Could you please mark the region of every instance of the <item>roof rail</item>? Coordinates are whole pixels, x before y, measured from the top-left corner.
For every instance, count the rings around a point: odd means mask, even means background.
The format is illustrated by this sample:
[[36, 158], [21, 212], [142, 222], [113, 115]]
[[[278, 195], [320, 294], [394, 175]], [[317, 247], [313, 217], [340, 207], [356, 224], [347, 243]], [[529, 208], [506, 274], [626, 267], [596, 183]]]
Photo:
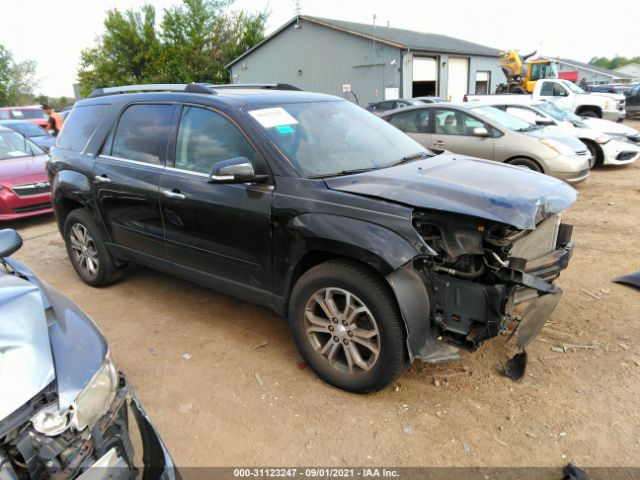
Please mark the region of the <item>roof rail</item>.
[[219, 84], [201, 83], [200, 85], [213, 89], [255, 89], [278, 90], [303, 91], [302, 89], [293, 85], [284, 83], [270, 84]]
[[88, 98], [93, 98], [117, 94], [141, 91], [159, 91], [180, 92], [213, 94], [217, 93], [209, 87], [208, 84], [194, 83], [188, 84], [153, 84], [133, 85], [113, 87], [109, 87], [94, 89]]

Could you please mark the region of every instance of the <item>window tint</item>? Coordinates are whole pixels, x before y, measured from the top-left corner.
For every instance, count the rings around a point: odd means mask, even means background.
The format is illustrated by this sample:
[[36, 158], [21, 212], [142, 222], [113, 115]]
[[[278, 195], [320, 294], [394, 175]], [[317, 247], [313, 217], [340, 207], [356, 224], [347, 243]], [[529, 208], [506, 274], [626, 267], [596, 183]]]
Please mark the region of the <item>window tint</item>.
[[408, 133], [429, 133], [429, 110], [413, 110], [411, 111], [399, 113], [393, 116], [390, 123], [401, 130]]
[[465, 113], [454, 110], [445, 109], [441, 109], [436, 113], [435, 130], [436, 134], [473, 136], [473, 129], [477, 127], [486, 127], [483, 122]]
[[8, 111], [6, 110], [1, 110], [0, 113], [0, 118], [1, 120], [5, 120], [8, 119]]
[[56, 146], [62, 148], [78, 152], [83, 151], [107, 109], [108, 105], [92, 105], [88, 106], [79, 106], [74, 108], [68, 116], [61, 131], [57, 137]]
[[548, 83], [548, 82], [543, 84], [541, 90], [540, 95], [545, 96], [553, 96], [554, 92], [554, 84], [552, 83]]
[[164, 163], [164, 155], [173, 106], [169, 105], [133, 105], [126, 109], [120, 118], [115, 132], [111, 154], [116, 157], [158, 165]]
[[193, 107], [184, 107], [181, 117], [176, 147], [175, 164], [176, 168], [202, 173], [210, 173], [212, 166], [220, 161], [242, 156], [247, 158], [255, 165], [255, 155], [251, 147], [235, 127], [223, 116], [210, 110]]

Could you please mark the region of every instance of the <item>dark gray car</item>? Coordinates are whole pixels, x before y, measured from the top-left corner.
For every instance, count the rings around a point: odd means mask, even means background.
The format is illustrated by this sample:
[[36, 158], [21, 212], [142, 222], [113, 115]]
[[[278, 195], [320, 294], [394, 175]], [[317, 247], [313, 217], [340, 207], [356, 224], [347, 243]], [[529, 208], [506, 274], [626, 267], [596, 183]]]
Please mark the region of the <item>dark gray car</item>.
[[11, 129], [27, 137], [48, 153], [55, 143], [56, 137], [50, 135], [47, 131], [30, 121], [24, 120], [5, 120], [0, 121], [0, 125]]

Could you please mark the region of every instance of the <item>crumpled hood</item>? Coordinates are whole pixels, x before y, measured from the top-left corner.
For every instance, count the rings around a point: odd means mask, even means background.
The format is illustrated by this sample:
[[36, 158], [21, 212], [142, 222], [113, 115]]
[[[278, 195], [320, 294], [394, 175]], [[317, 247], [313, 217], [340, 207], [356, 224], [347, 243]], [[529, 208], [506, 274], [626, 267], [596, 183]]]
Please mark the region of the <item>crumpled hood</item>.
[[392, 167], [358, 174], [325, 179], [327, 186], [334, 190], [375, 197], [419, 208], [438, 210], [473, 216], [508, 224], [520, 229], [532, 229], [543, 219], [565, 209], [575, 202], [578, 194], [571, 186], [557, 179], [521, 168], [473, 158], [450, 154], [442, 154], [437, 156]]
[[45, 312], [40, 291], [36, 286], [23, 279], [7, 274], [0, 274], [0, 420], [4, 419], [52, 382], [55, 377], [53, 358], [49, 342]]
[[612, 121], [594, 118], [584, 118], [580, 121], [588, 126], [588, 127], [605, 133], [629, 136], [640, 136], [640, 132], [637, 130], [622, 123], [612, 122]]
[[61, 411], [68, 408], [102, 364], [108, 351], [106, 340], [98, 328], [84, 312], [57, 291], [39, 280], [32, 271], [15, 259], [8, 257], [4, 259], [18, 275], [0, 272], [0, 420], [4, 419], [54, 380], [58, 396], [58, 405]]

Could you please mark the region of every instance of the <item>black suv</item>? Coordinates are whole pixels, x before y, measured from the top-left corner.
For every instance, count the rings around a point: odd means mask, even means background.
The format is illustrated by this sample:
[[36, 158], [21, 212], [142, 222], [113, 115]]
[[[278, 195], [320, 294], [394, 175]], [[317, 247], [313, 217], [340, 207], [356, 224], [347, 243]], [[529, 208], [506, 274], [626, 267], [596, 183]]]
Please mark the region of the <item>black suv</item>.
[[[192, 84], [120, 87], [98, 90], [73, 108], [52, 151], [49, 169], [57, 221], [75, 270], [88, 285], [103, 286], [119, 277], [128, 262], [140, 263], [268, 307], [288, 318], [299, 350], [310, 366], [327, 382], [353, 392], [368, 392], [380, 389], [397, 377], [409, 361], [439, 362], [458, 358], [458, 348], [474, 349], [488, 339], [518, 327], [517, 346], [523, 349], [540, 330], [560, 299], [561, 290], [551, 283], [568, 264], [572, 247], [570, 226], [561, 223], [558, 213], [576, 201], [576, 192], [564, 182], [520, 168], [452, 154], [431, 152], [383, 120], [353, 104], [336, 97], [300, 91], [285, 85], [239, 87]], [[517, 306], [526, 301], [529, 305], [522, 313]]]

